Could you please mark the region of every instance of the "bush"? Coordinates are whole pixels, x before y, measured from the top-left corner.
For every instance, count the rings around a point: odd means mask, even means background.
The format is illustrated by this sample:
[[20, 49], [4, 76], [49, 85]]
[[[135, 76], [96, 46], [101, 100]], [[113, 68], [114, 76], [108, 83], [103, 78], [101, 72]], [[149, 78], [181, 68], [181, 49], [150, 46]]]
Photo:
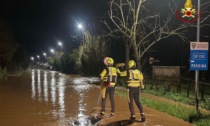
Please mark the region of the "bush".
[[7, 78], [6, 69], [2, 70], [0, 67], [0, 81], [3, 80], [5, 80]]

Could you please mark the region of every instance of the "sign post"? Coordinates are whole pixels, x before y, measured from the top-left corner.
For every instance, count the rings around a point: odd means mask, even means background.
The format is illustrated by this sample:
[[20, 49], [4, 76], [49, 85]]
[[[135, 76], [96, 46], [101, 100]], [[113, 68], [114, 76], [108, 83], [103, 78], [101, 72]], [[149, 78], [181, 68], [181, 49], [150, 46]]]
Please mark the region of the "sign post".
[[199, 86], [198, 81], [199, 83], [199, 70], [208, 70], [208, 46], [209, 48], [208, 42], [191, 42], [190, 45], [190, 70], [195, 70], [195, 93], [196, 109], [197, 113], [198, 111], [198, 100]]
[[[198, 100], [199, 86], [199, 70], [196, 70], [195, 73], [195, 95], [196, 99], [195, 97], [196, 107], [196, 111], [198, 115]], [[200, 42], [200, 17], [197, 21], [197, 42]], [[200, 0], [198, 0], [198, 8], [197, 12], [198, 10], [198, 14], [199, 16], [200, 8]]]

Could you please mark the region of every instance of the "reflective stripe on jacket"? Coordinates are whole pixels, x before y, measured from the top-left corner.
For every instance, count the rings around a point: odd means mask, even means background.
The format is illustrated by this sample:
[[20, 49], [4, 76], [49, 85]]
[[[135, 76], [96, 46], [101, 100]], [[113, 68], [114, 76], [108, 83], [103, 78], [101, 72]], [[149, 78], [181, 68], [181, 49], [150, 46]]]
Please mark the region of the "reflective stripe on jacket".
[[130, 69], [129, 72], [129, 77], [127, 82], [129, 87], [137, 87], [141, 86], [142, 89], [144, 89], [143, 78], [143, 74], [137, 69]]
[[100, 75], [102, 81], [103, 80], [105, 82], [107, 82], [116, 83], [117, 79], [117, 77], [118, 69], [117, 69], [113, 67], [106, 67], [108, 68], [104, 69]]

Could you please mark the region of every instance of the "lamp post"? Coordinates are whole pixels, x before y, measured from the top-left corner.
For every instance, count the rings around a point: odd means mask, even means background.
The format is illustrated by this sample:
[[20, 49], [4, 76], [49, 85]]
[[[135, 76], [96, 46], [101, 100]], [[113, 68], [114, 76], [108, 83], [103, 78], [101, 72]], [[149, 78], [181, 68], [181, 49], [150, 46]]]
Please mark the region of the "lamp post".
[[37, 55], [38, 62], [37, 62], [39, 65], [40, 61], [40, 57], [41, 56]]
[[31, 67], [33, 68], [34, 61], [34, 57], [31, 57], [31, 62], [32, 60]]
[[82, 30], [82, 42], [84, 46], [85, 43], [85, 37], [84, 26], [80, 23], [77, 25], [78, 29]]
[[[55, 53], [54, 49], [50, 49], [50, 51], [53, 55]], [[52, 64], [50, 67], [51, 71], [52, 69]]]
[[34, 62], [34, 57], [31, 57], [32, 62]]
[[54, 52], [54, 49], [50, 49], [50, 52], [54, 54], [55, 50]]
[[60, 46], [62, 52], [62, 42], [60, 41], [58, 41], [58, 45]]
[[40, 60], [40, 56], [38, 54], [37, 56], [38, 60]]
[[34, 57], [31, 57], [31, 60], [33, 64], [34, 62]]
[[45, 56], [45, 62], [46, 60], [46, 55], [47, 55], [44, 51], [43, 53], [44, 58]]

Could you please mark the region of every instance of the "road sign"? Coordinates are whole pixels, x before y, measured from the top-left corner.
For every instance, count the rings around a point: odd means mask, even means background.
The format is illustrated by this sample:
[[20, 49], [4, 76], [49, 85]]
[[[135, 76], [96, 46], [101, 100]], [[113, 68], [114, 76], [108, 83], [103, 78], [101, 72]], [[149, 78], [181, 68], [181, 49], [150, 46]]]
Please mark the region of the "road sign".
[[190, 45], [190, 70], [208, 70], [208, 42], [191, 42]]
[[191, 42], [190, 45], [190, 70], [208, 70], [208, 51], [209, 45], [208, 47], [208, 42]]

